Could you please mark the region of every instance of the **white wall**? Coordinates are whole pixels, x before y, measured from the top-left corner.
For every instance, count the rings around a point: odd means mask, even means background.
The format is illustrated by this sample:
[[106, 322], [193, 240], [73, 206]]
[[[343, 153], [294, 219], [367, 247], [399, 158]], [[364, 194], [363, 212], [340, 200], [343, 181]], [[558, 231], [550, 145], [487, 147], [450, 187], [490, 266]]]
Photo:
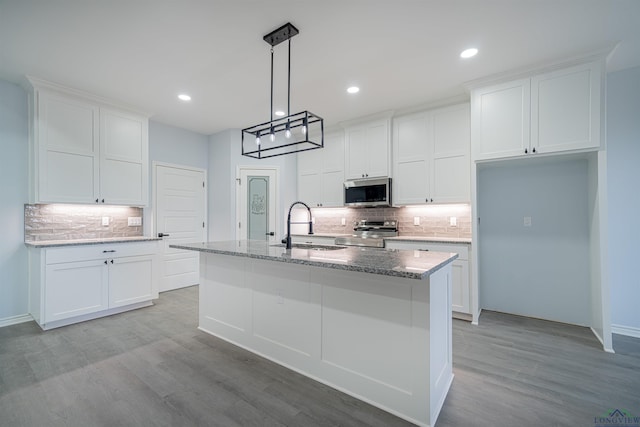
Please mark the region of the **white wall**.
[[286, 216], [289, 206], [296, 199], [297, 183], [297, 164], [296, 155], [287, 155], [265, 159], [255, 159], [247, 157], [241, 155], [241, 134], [239, 130], [231, 129], [210, 136], [209, 157], [209, 215], [210, 221], [209, 240], [227, 240], [236, 238], [236, 193], [237, 185], [235, 181], [238, 167], [245, 166], [277, 167], [279, 171], [278, 227], [277, 234], [278, 238], [284, 234]]
[[[590, 325], [590, 306], [588, 180], [587, 159], [573, 159], [549, 161], [520, 162], [482, 168], [478, 175], [479, 257], [480, 308], [582, 325]], [[532, 227], [524, 227], [524, 217], [531, 217]]]
[[635, 333], [640, 338], [640, 277], [637, 267], [640, 257], [640, 225], [638, 219], [640, 212], [640, 191], [637, 187], [640, 183], [640, 67], [610, 73], [607, 77], [607, 145], [609, 244], [609, 269], [613, 332]]
[[27, 94], [22, 88], [0, 79], [0, 147], [1, 151], [0, 160], [0, 223], [2, 227], [2, 236], [0, 240], [0, 326], [11, 322], [11, 318], [26, 314], [28, 310], [28, 297], [27, 250], [24, 244], [24, 204], [28, 202], [28, 125]]

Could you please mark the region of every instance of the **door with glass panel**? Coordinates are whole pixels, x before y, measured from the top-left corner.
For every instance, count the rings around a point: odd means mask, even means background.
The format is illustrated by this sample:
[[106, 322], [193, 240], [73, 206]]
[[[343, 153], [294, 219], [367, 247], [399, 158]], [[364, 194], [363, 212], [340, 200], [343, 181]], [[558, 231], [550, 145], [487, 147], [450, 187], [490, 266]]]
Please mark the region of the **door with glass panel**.
[[276, 192], [277, 186], [277, 169], [260, 169], [240, 168], [239, 172], [238, 185], [239, 190], [237, 195], [238, 205], [238, 239], [263, 240], [277, 242], [277, 196]]

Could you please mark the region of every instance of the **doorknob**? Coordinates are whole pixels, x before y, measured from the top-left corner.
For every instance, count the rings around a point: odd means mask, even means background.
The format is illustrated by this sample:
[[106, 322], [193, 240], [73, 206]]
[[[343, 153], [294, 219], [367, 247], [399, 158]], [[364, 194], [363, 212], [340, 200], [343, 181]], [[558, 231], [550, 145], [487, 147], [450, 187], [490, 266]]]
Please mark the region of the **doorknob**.
[[163, 233], [158, 233], [158, 237], [162, 238], [163, 237], [168, 237], [171, 235]]
[[273, 232], [267, 232], [266, 235], [269, 236], [273, 236], [276, 234]]

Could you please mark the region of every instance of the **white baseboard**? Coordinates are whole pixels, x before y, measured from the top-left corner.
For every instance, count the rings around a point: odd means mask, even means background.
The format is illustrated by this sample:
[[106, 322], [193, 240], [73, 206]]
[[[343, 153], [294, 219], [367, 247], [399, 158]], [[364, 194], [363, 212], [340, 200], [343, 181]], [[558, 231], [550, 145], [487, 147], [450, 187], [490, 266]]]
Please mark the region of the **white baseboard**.
[[639, 338], [640, 338], [640, 328], [626, 326], [620, 325], [612, 325], [611, 328], [613, 333], [632, 337]]
[[0, 327], [2, 327], [28, 322], [33, 320], [32, 316], [28, 314], [24, 314], [24, 315], [15, 316], [2, 319], [0, 319]]

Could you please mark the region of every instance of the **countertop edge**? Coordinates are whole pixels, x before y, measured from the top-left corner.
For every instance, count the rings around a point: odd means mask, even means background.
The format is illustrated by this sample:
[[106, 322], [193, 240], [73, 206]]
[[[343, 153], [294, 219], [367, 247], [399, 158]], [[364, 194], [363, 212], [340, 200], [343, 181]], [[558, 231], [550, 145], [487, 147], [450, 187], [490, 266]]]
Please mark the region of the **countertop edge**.
[[132, 243], [163, 240], [161, 239], [163, 238], [155, 237], [139, 236], [141, 237], [117, 238], [98, 239], [74, 240], [65, 241], [61, 240], [49, 241], [42, 241], [24, 242], [25, 246], [35, 248], [45, 248], [64, 247], [77, 246], [96, 245], [109, 244]]

